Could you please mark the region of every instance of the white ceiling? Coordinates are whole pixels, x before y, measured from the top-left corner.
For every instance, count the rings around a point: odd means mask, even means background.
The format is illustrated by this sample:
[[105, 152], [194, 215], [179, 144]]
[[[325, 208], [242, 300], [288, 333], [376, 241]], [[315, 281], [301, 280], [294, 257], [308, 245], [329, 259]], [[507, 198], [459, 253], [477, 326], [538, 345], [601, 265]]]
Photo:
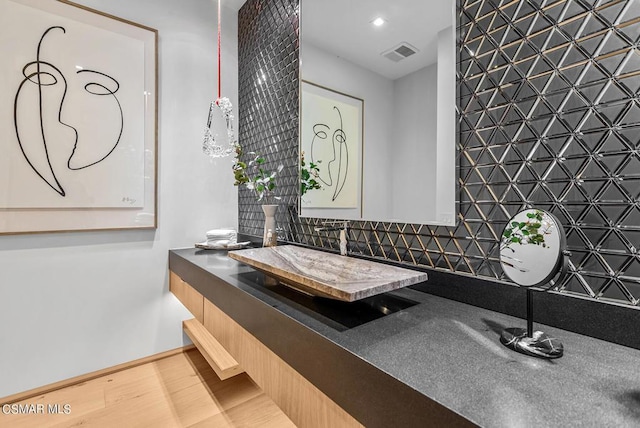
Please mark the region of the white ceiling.
[[[438, 32], [454, 24], [454, 16], [455, 0], [300, 0], [301, 8], [301, 17], [300, 22], [302, 46], [309, 42], [324, 50], [362, 66], [393, 80], [420, 69], [436, 61], [436, 44]], [[381, 53], [395, 47], [402, 42], [406, 42], [418, 49], [418, 53], [396, 63], [382, 56]], [[375, 27], [370, 22], [379, 16], [388, 21], [382, 27]]]

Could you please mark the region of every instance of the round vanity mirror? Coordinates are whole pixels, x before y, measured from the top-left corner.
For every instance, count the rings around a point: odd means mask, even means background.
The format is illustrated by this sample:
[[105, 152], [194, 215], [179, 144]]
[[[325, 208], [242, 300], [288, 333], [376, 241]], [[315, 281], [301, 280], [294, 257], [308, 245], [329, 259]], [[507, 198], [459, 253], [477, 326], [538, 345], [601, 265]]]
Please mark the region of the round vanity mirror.
[[563, 344], [541, 331], [533, 331], [533, 287], [543, 287], [557, 276], [556, 280], [560, 281], [566, 272], [567, 263], [566, 240], [564, 230], [559, 222], [552, 214], [540, 209], [527, 209], [520, 212], [510, 219], [502, 234], [500, 245], [500, 263], [507, 277], [520, 286], [527, 287], [526, 299], [527, 303], [527, 329], [517, 328], [507, 328], [502, 332], [500, 340], [507, 347], [523, 354], [544, 358], [560, 358], [563, 354]]
[[516, 214], [508, 223], [503, 232], [500, 247], [500, 261], [506, 275], [514, 282], [522, 287], [542, 286], [546, 284], [562, 270], [566, 240], [563, 228], [552, 214], [539, 209], [527, 209]]

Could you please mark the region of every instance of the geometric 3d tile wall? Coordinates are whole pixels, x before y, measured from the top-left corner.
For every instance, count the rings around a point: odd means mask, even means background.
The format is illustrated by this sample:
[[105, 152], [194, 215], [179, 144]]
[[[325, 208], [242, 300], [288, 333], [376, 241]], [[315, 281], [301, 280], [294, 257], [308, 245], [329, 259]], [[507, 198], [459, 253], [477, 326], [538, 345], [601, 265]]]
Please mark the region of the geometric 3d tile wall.
[[[280, 206], [276, 217], [278, 225], [285, 228], [278, 231], [281, 238], [291, 239], [287, 233], [290, 229], [290, 213], [287, 207], [297, 206], [298, 173], [297, 168], [298, 146], [298, 27], [297, 0], [248, 0], [239, 12], [238, 23], [239, 74], [239, 140], [245, 152], [255, 152], [265, 156], [265, 170], [275, 170], [281, 163], [285, 167], [277, 176], [277, 193], [282, 199], [278, 202]], [[239, 224], [241, 233], [262, 237], [264, 218], [260, 205], [246, 188], [239, 187]]]
[[[637, 305], [640, 297], [640, 158], [638, 153], [640, 133], [640, 101], [637, 94], [640, 87], [640, 2], [630, 1], [466, 1], [460, 11], [459, 77], [461, 220], [470, 238], [494, 238], [510, 215], [523, 207], [533, 205], [547, 209], [558, 217], [566, 228], [571, 258], [571, 274], [559, 289], [598, 298], [608, 298]], [[492, 259], [498, 256], [495, 246], [489, 254]]]
[[[506, 280], [499, 264], [498, 238], [508, 219], [520, 209], [532, 206], [547, 209], [558, 217], [566, 230], [571, 258], [569, 275], [563, 283], [555, 285], [560, 292], [636, 305], [640, 305], [640, 56], [640, 2], [632, 0], [555, 0], [461, 0], [458, 5], [458, 98], [459, 122], [458, 149], [459, 199], [458, 226], [450, 227], [374, 222], [352, 222], [351, 239], [353, 248], [365, 255], [493, 279]], [[322, 219], [297, 219], [298, 47], [297, 0], [250, 0], [239, 13], [240, 141], [250, 150], [265, 152], [272, 165], [285, 164], [278, 188], [283, 199], [278, 219], [284, 239], [319, 247], [337, 248], [337, 236], [320, 236], [312, 230]], [[247, 192], [240, 191], [240, 231], [259, 236], [262, 232], [262, 212]]]

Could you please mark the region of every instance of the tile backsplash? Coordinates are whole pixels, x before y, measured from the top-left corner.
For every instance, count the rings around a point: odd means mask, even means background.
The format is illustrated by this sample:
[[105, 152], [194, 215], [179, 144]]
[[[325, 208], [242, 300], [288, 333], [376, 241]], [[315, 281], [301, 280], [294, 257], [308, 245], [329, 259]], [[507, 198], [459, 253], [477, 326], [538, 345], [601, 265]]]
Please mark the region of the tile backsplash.
[[[459, 131], [457, 147], [459, 187], [457, 227], [435, 227], [426, 225], [352, 221], [351, 242], [363, 255], [475, 276], [482, 279], [507, 281], [499, 264], [499, 236], [509, 217], [529, 205], [545, 209], [557, 216], [566, 230], [570, 257], [569, 275], [557, 288], [558, 292], [638, 306], [640, 302], [640, 139], [640, 3], [632, 0], [597, 1], [591, 0], [550, 1], [542, 0], [515, 1], [463, 0], [458, 2], [458, 89]], [[286, 166], [278, 178], [277, 194], [281, 197], [278, 219], [280, 239], [337, 250], [338, 236], [321, 236], [312, 230], [322, 219], [297, 218], [298, 175], [298, 0], [248, 0], [239, 13], [239, 139], [245, 149], [266, 154], [269, 167]], [[239, 194], [240, 232], [261, 237], [263, 218], [261, 208], [249, 192], [242, 188]]]

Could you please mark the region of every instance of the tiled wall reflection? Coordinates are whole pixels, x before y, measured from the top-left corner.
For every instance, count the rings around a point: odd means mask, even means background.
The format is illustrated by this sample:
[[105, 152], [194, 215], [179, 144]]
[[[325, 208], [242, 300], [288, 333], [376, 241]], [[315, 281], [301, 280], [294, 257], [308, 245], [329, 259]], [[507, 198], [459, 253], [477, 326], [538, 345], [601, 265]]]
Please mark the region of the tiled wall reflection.
[[[459, 2], [459, 60], [458, 64], [460, 128], [458, 147], [459, 181], [459, 214], [457, 227], [367, 222], [354, 222], [350, 241], [366, 255], [469, 274], [488, 279], [505, 279], [499, 263], [498, 238], [508, 218], [528, 205], [547, 209], [558, 217], [567, 231], [570, 259], [570, 275], [558, 288], [563, 292], [636, 305], [640, 304], [640, 97], [640, 2], [632, 0], [595, 1], [591, 0], [518, 0], [514, 1], [464, 0]], [[298, 105], [297, 0], [250, 0], [240, 12], [240, 141], [250, 149], [265, 151], [273, 166], [283, 163], [286, 167], [278, 182], [282, 205], [278, 220], [285, 239], [322, 247], [337, 248], [337, 236], [320, 236], [312, 230], [321, 219], [298, 219], [295, 212], [297, 197], [297, 111]], [[259, 236], [263, 233], [260, 207], [245, 190], [240, 192], [240, 231]]]

